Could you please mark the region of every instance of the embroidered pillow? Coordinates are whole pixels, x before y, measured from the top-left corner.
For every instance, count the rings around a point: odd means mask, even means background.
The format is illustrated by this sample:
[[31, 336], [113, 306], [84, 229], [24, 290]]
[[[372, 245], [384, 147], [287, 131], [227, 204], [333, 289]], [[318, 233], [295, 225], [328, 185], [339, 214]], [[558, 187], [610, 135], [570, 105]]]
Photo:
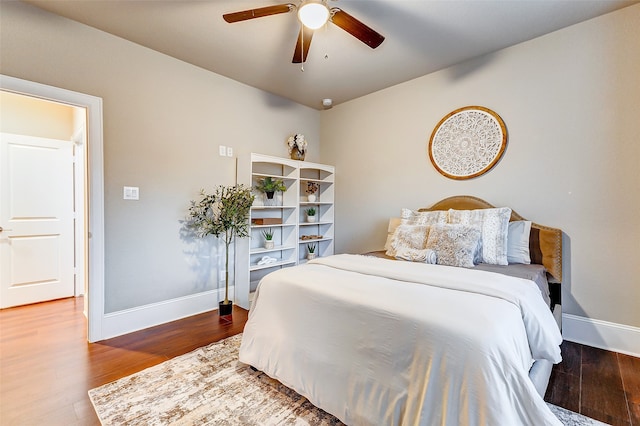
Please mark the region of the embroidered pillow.
[[392, 217], [394, 218], [390, 218], [388, 226], [387, 237], [384, 247], [385, 251], [389, 249], [393, 235], [398, 226], [401, 224], [401, 219], [397, 217]]
[[448, 211], [432, 211], [420, 212], [404, 208], [402, 208], [401, 213], [401, 223], [405, 225], [422, 225], [445, 224], [447, 223]]
[[531, 221], [513, 221], [508, 223], [507, 255], [507, 260], [509, 264], [530, 264], [531, 262], [529, 245], [531, 225]]
[[499, 208], [468, 210], [458, 210], [450, 209], [448, 213], [449, 223], [456, 224], [474, 225], [481, 229], [481, 238], [479, 255], [476, 261], [489, 264], [504, 265], [508, 265], [507, 254], [507, 247], [508, 227], [509, 219], [511, 215], [511, 209], [507, 207]]
[[431, 226], [427, 242], [427, 249], [435, 250], [437, 258], [437, 264], [442, 265], [465, 267], [474, 267], [474, 260], [479, 244], [481, 236], [481, 229], [473, 225], [457, 224], [438, 224]]
[[420, 250], [425, 249], [429, 231], [429, 226], [421, 225], [399, 225], [394, 232], [390, 242], [389, 247], [386, 253], [388, 256], [395, 257], [398, 251], [404, 249], [411, 249]]

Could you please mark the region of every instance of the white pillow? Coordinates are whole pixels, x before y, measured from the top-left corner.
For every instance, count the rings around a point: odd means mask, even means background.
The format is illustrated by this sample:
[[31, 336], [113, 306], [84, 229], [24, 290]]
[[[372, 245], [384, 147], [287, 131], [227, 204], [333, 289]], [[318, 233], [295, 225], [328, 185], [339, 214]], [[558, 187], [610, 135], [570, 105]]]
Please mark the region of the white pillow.
[[394, 232], [390, 242], [388, 250], [386, 252], [387, 256], [396, 257], [397, 252], [406, 249], [422, 250], [426, 248], [427, 239], [429, 231], [429, 226], [423, 225], [399, 225]]
[[477, 251], [481, 236], [481, 229], [473, 225], [455, 224], [437, 224], [431, 226], [427, 242], [427, 249], [436, 251], [436, 264], [443, 265], [463, 267], [475, 267], [474, 258]]
[[429, 225], [437, 223], [441, 223], [443, 224], [447, 222], [447, 211], [420, 212], [404, 208], [401, 208], [401, 218], [391, 218], [389, 222], [387, 237], [384, 247], [385, 251], [389, 251], [392, 238], [396, 228], [400, 225]]
[[421, 212], [404, 208], [401, 208], [401, 223], [407, 225], [426, 225], [443, 224], [447, 223], [448, 213], [447, 211], [429, 211]]
[[448, 213], [449, 223], [456, 224], [474, 225], [480, 227], [481, 231], [481, 246], [480, 255], [477, 260], [487, 264], [508, 265], [507, 254], [508, 225], [511, 214], [511, 209], [507, 207], [497, 208], [469, 210], [458, 210], [450, 209]]
[[518, 263], [519, 264], [531, 264], [529, 244], [531, 225], [532, 221], [513, 221], [508, 224], [507, 255], [508, 264]]

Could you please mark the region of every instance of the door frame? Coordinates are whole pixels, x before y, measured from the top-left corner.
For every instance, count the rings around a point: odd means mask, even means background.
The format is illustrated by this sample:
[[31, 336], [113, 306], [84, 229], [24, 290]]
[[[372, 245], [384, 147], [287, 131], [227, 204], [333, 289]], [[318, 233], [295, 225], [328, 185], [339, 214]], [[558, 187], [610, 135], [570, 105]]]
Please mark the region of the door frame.
[[[81, 128], [76, 128], [71, 139], [73, 144], [74, 202], [74, 212], [75, 250], [74, 261], [75, 269], [74, 296], [78, 296], [87, 294], [86, 281], [87, 261], [86, 263], [87, 253], [86, 216], [87, 210], [85, 182], [86, 169], [86, 123], [87, 119], [85, 115]], [[87, 309], [88, 297], [85, 297], [84, 314], [88, 317]], [[86, 109], [82, 109], [82, 111], [86, 114]], [[76, 109], [73, 114], [77, 114]]]
[[87, 223], [85, 239], [87, 250], [85, 265], [88, 270], [87, 292], [84, 297], [88, 298], [87, 311], [87, 337], [89, 342], [103, 340], [104, 304], [105, 293], [104, 284], [104, 181], [103, 158], [103, 123], [102, 98], [0, 74], [0, 89], [10, 92], [57, 102], [87, 109], [86, 149], [88, 153], [88, 163], [85, 168], [85, 181], [89, 185], [85, 190], [87, 211], [86, 213]]

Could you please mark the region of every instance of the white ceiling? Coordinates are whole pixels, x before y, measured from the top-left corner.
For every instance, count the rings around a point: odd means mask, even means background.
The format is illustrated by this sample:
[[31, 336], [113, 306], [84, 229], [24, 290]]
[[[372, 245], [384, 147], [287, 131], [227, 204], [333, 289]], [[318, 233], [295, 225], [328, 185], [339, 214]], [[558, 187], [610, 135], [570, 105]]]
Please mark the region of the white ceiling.
[[[211, 71], [317, 109], [322, 109], [322, 98], [332, 98], [335, 105], [503, 48], [618, 9], [640, 1], [600, 0], [329, 0], [329, 6], [341, 8], [385, 36], [385, 40], [375, 51], [331, 23], [316, 31], [303, 72], [300, 65], [291, 63], [299, 27], [295, 13], [281, 14], [230, 24], [221, 19], [224, 13], [285, 3], [280, 0], [220, 0], [206, 1], [172, 0], [23, 0], [43, 9], [86, 24]], [[300, 0], [289, 0], [297, 5]]]

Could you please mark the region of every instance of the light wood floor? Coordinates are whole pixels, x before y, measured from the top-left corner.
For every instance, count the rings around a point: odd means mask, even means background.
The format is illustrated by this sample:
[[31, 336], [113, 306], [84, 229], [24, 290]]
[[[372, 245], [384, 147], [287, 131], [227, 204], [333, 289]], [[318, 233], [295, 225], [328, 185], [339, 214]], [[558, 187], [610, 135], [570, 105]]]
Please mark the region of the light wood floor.
[[[86, 322], [82, 313], [83, 298], [72, 298], [29, 306], [0, 310], [0, 426], [43, 425], [99, 425], [98, 421], [87, 395], [88, 390], [141, 370], [210, 343], [241, 332], [247, 319], [247, 311], [235, 307], [232, 322], [221, 320], [216, 312], [206, 313], [94, 344], [86, 343]], [[550, 386], [545, 399], [558, 405], [616, 425], [640, 425], [640, 359], [572, 343], [563, 343], [563, 362], [554, 368]]]
[[82, 312], [83, 298], [71, 298], [0, 311], [0, 426], [45, 425], [100, 425], [87, 394], [88, 390], [131, 374], [208, 344], [241, 332], [247, 319], [247, 311], [235, 307], [232, 322], [221, 320], [216, 311], [199, 315], [93, 344], [86, 343], [86, 320]]

